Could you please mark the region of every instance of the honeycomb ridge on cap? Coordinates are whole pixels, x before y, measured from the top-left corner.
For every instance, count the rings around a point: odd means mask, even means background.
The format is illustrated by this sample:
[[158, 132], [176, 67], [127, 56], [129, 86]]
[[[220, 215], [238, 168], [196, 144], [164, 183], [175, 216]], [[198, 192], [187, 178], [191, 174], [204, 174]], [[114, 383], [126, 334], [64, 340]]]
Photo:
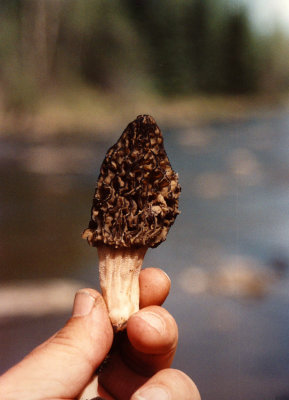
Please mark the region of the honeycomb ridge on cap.
[[108, 245], [118, 248], [125, 247], [156, 247], [165, 240], [168, 232], [176, 217], [179, 213], [178, 208], [178, 201], [181, 189], [178, 180], [178, 174], [173, 171], [163, 145], [163, 137], [161, 131], [152, 117], [148, 115], [140, 115], [128, 125], [117, 142], [108, 150], [101, 167], [94, 196], [89, 227], [83, 232], [83, 236], [91, 246]]

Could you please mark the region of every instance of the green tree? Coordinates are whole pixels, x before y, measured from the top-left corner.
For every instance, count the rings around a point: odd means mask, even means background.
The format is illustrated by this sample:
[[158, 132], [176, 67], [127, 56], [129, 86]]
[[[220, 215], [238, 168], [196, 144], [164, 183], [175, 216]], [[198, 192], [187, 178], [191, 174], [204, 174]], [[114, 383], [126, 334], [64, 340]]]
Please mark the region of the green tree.
[[246, 9], [242, 8], [239, 10], [228, 14], [225, 24], [222, 53], [221, 55], [223, 67], [222, 69], [224, 85], [223, 90], [230, 93], [245, 93], [255, 91], [258, 85], [257, 72], [257, 59], [254, 52], [252, 32], [249, 25]]

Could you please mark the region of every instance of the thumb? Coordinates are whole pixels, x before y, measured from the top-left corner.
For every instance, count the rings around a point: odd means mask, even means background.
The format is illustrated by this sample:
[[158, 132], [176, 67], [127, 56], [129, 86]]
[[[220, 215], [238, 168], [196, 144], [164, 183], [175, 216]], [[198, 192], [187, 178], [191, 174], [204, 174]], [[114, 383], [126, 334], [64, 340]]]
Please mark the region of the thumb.
[[113, 338], [113, 332], [105, 304], [101, 295], [93, 289], [83, 289], [76, 293], [72, 316], [65, 326], [52, 337], [35, 349], [18, 364], [0, 378], [0, 393], [8, 394], [7, 398], [12, 394], [17, 398], [25, 399], [64, 398], [74, 398], [79, 394], [89, 381], [96, 368], [101, 364], [110, 349]]

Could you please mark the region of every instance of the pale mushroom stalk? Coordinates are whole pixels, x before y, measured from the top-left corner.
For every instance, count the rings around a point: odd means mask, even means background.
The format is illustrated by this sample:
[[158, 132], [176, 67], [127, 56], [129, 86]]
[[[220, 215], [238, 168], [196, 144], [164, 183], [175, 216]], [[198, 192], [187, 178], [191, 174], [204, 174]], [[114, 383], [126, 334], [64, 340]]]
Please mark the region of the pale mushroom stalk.
[[122, 330], [126, 325], [127, 320], [131, 315], [139, 310], [139, 275], [143, 261], [147, 248], [143, 247], [137, 249], [131, 248], [115, 248], [111, 246], [102, 245], [97, 247], [99, 260], [99, 276], [102, 293], [108, 307], [110, 320], [116, 331]]
[[165, 238], [178, 213], [178, 199], [181, 190], [178, 181], [178, 176], [172, 169], [164, 149], [162, 134], [154, 119], [147, 115], [139, 115], [137, 119], [130, 123], [114, 146], [109, 149], [102, 164], [94, 196], [89, 227], [83, 232], [83, 236], [91, 246], [97, 247], [99, 259], [99, 272], [100, 284], [114, 330], [119, 331], [125, 329], [128, 318], [139, 309], [139, 275], [143, 260], [148, 247], [157, 247]]

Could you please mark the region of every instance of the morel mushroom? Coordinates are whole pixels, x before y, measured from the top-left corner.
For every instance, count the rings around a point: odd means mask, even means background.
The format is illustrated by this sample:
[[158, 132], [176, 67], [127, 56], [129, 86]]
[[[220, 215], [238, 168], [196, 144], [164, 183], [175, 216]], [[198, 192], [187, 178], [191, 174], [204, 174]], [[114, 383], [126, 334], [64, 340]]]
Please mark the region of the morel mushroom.
[[178, 200], [181, 189], [178, 180], [178, 176], [172, 169], [163, 145], [163, 139], [162, 134], [154, 119], [148, 115], [140, 115], [126, 128], [116, 144], [109, 149], [102, 164], [93, 201], [89, 226], [83, 233], [82, 237], [86, 239], [90, 245], [98, 248], [100, 285], [106, 302], [113, 327], [117, 331], [124, 329], [128, 318], [139, 309], [139, 274], [146, 251], [150, 247], [156, 247], [165, 240], [168, 232], [178, 213]]

